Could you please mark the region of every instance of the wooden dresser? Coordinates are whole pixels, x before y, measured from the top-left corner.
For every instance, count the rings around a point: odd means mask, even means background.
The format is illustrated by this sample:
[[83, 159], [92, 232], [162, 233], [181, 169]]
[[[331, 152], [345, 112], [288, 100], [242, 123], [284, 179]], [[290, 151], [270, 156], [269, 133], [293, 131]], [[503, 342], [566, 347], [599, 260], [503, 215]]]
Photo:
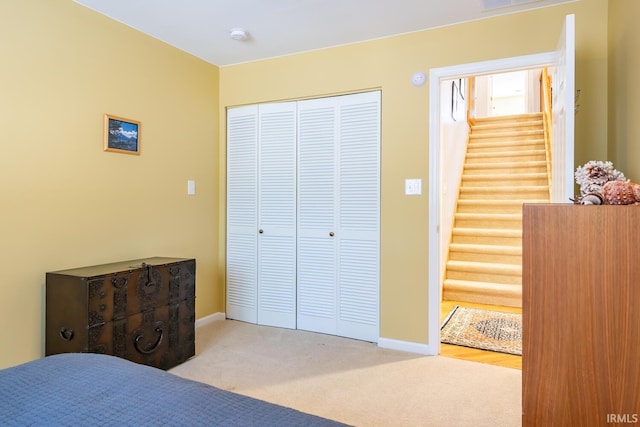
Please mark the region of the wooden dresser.
[[61, 353], [76, 352], [100, 353], [118, 356], [135, 362], [164, 369], [168, 369], [185, 361], [195, 354], [195, 259], [153, 257], [148, 258], [46, 273], [46, 322], [45, 355]]
[[607, 426], [640, 425], [640, 206], [524, 205], [523, 218], [523, 426]]

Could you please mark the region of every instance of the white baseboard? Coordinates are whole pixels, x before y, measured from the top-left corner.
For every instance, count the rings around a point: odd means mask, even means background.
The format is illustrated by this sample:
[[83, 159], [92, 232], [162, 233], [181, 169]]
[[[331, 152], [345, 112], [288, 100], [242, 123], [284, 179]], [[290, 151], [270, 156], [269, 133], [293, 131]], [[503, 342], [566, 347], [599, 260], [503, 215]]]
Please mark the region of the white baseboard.
[[210, 315], [200, 318], [195, 321], [195, 327], [197, 328], [203, 326], [204, 326], [215, 321], [224, 320], [226, 320], [226, 314], [221, 312], [217, 312], [219, 313], [214, 313]]
[[438, 355], [437, 349], [435, 349], [431, 346], [427, 344], [421, 344], [417, 343], [385, 338], [378, 338], [378, 346], [384, 348], [420, 354], [425, 355]]

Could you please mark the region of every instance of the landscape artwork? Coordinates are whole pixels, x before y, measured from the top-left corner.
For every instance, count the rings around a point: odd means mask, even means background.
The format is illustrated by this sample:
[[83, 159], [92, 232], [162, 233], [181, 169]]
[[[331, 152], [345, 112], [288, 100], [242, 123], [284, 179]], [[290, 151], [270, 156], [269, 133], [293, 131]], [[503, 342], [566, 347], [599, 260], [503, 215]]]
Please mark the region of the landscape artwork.
[[111, 115], [105, 114], [104, 123], [104, 150], [129, 154], [140, 154], [140, 122]]

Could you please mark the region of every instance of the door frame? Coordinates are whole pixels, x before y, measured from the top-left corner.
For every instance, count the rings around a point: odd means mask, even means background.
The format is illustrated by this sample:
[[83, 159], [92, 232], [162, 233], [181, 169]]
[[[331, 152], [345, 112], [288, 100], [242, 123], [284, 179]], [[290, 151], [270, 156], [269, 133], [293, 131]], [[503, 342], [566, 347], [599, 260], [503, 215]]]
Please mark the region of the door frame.
[[442, 282], [444, 271], [441, 260], [440, 245], [441, 238], [440, 231], [441, 209], [441, 154], [443, 150], [441, 138], [441, 81], [446, 80], [536, 68], [551, 67], [555, 65], [556, 57], [556, 52], [545, 53], [521, 56], [431, 69], [429, 79], [429, 112], [429, 221], [428, 263], [429, 267], [428, 284], [428, 336], [427, 355], [438, 355], [440, 351], [440, 309], [442, 294]]

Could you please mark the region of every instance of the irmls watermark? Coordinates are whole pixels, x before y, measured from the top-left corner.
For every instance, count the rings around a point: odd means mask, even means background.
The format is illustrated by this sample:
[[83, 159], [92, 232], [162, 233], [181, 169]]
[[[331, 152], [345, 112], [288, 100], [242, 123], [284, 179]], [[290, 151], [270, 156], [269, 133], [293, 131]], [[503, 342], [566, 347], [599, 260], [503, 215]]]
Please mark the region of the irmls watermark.
[[620, 423], [637, 424], [640, 419], [638, 414], [607, 414], [607, 423]]

